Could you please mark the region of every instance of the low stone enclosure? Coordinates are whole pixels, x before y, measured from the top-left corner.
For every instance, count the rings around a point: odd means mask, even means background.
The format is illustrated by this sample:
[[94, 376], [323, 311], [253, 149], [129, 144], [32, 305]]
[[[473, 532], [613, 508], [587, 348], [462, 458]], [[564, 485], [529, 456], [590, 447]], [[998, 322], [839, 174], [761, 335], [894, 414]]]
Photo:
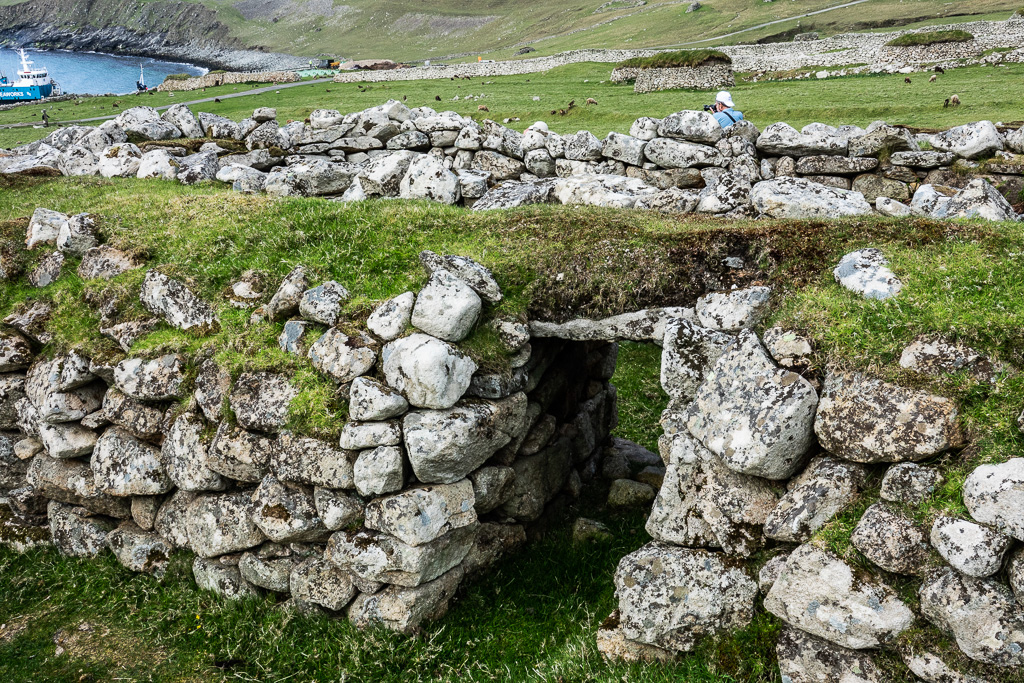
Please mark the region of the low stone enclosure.
[[190, 91], [230, 84], [253, 83], [287, 83], [301, 80], [295, 71], [263, 71], [261, 72], [213, 72], [195, 77], [183, 79], [165, 79], [156, 89], [161, 92]]
[[[279, 347], [300, 355], [350, 397], [336, 440], [311, 439], [283, 429], [297, 389], [285, 373], [245, 371], [234, 377], [208, 355], [131, 355], [131, 342], [160, 323], [203, 336], [219, 327], [215, 302], [202, 301], [182, 282], [150, 268], [135, 293], [152, 318], [126, 322], [106, 313], [98, 333], [118, 342], [127, 356], [97, 360], [74, 351], [52, 357], [39, 351], [50, 339], [47, 303], [28, 304], [5, 319], [0, 345], [0, 498], [9, 509], [0, 540], [17, 548], [51, 541], [63, 554], [90, 558], [109, 551], [127, 568], [161, 577], [173, 548], [191, 550], [196, 584], [229, 598], [273, 591], [287, 608], [341, 615], [359, 626], [382, 626], [408, 633], [443, 615], [460, 584], [524, 542], [528, 526], [598, 477], [611, 478], [613, 495], [653, 503], [645, 528], [654, 540], [622, 559], [614, 576], [618, 608], [597, 631], [598, 648], [608, 658], [665, 662], [712, 636], [748, 625], [760, 592], [765, 609], [785, 623], [776, 646], [783, 681], [885, 681], [871, 654], [920, 622], [950, 635], [966, 656], [1002, 672], [1022, 669], [1024, 653], [1024, 457], [974, 469], [961, 487], [968, 516], [938, 516], [927, 535], [904, 510], [933, 494], [942, 483], [941, 470], [924, 462], [965, 444], [961, 419], [953, 400], [850, 372], [811, 373], [809, 340], [779, 327], [757, 334], [771, 294], [763, 285], [703, 294], [692, 307], [666, 307], [565, 324], [495, 317], [487, 308], [503, 297], [493, 273], [472, 259], [424, 251], [419, 259], [430, 275], [425, 287], [376, 304], [364, 324], [340, 316], [349, 293], [342, 282], [313, 282], [303, 266], [295, 267], [276, 288], [258, 294], [244, 277], [229, 288], [226, 304], [253, 311], [250, 319], [284, 322]], [[604, 448], [617, 417], [617, 391], [610, 383], [622, 339], [661, 345], [661, 383], [671, 400], [661, 419], [660, 457], [635, 448]], [[37, 209], [27, 227], [27, 249], [55, 249], [28, 279], [46, 285], [48, 261], [80, 256], [82, 278], [110, 278], [146, 264], [99, 242], [93, 218]], [[850, 541], [873, 565], [893, 575], [923, 576], [917, 605], [910, 606], [879, 573], [868, 573], [810, 542], [812, 535], [865, 493], [866, 473], [886, 469], [878, 498], [863, 513]], [[966, 370], [986, 383], [1007, 370], [968, 348], [927, 338], [905, 348], [899, 364], [926, 375]], [[847, 254], [832, 271], [837, 284], [872, 300], [899, 296], [903, 284], [877, 249]], [[459, 346], [476, 324], [491, 325], [511, 360], [501, 372], [482, 370]], [[906, 665], [925, 681], [962, 680], [931, 652], [905, 652]]]
[[785, 123], [772, 123], [762, 130], [747, 120], [723, 130], [711, 115], [702, 111], [681, 111], [662, 118], [637, 118], [626, 135], [612, 131], [603, 140], [586, 131], [561, 136], [539, 121], [521, 132], [490, 120], [483, 121], [391, 100], [380, 106], [344, 115], [334, 110], [314, 110], [307, 121], [277, 122], [275, 109], [261, 108], [240, 123], [205, 112], [196, 116], [184, 105], [175, 105], [162, 114], [149, 107], [135, 107], [96, 127], [74, 126], [58, 129], [42, 140], [0, 154], [0, 174], [159, 178], [189, 184], [211, 181], [230, 182], [236, 191], [284, 196], [323, 196], [340, 202], [395, 197], [464, 205], [478, 211], [543, 203], [645, 208], [678, 213], [695, 212], [737, 218], [805, 218], [877, 214], [942, 218], [1019, 219], [1014, 207], [1024, 186], [1024, 127], [1015, 131], [981, 120], [934, 134], [917, 133], [879, 121], [865, 128], [812, 123], [798, 131]]
[[611, 82], [622, 82], [633, 81], [635, 93], [644, 93], [674, 89], [687, 89], [710, 90], [734, 86], [735, 80], [732, 68], [729, 64], [714, 63], [693, 67], [642, 68], [638, 67], [617, 67], [612, 70], [610, 78]]

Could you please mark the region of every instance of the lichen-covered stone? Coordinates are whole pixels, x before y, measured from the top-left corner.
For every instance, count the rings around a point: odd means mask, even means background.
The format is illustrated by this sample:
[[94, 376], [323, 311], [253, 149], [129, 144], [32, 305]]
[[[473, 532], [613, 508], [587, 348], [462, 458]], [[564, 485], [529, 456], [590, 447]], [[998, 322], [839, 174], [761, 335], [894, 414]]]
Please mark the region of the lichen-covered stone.
[[267, 475], [252, 494], [253, 512], [253, 521], [270, 540], [277, 542], [303, 542], [320, 541], [326, 538], [327, 530], [322, 521], [315, 506], [312, 489], [303, 485], [283, 483], [272, 475]]
[[195, 557], [192, 567], [194, 578], [199, 589], [210, 591], [228, 599], [241, 599], [258, 595], [257, 590], [242, 578], [238, 567], [221, 564], [216, 560], [212, 560], [201, 557]]
[[400, 446], [380, 446], [375, 448], [362, 451], [356, 460], [353, 469], [355, 486], [359, 494], [363, 496], [376, 496], [394, 492], [401, 489], [405, 481], [405, 469], [403, 452]]
[[283, 481], [339, 489], [350, 489], [355, 487], [353, 468], [358, 453], [338, 448], [329, 443], [316, 439], [297, 436], [289, 432], [282, 432], [279, 438], [277, 447], [269, 451], [269, 461], [276, 476]]
[[347, 289], [339, 283], [332, 280], [305, 291], [300, 298], [299, 311], [304, 318], [330, 326], [335, 324], [339, 318], [342, 304], [351, 297]]
[[366, 580], [408, 587], [415, 587], [433, 580], [460, 564], [472, 548], [478, 527], [475, 523], [468, 526], [457, 528], [425, 544], [412, 546], [390, 535], [367, 530], [355, 532], [338, 532], [331, 536], [326, 555], [329, 560], [337, 566], [353, 573]]
[[913, 575], [922, 573], [929, 558], [928, 541], [923, 531], [908, 517], [894, 507], [885, 503], [879, 502], [869, 507], [861, 517], [850, 539], [853, 546], [875, 564], [887, 571], [896, 573]]
[[287, 422], [289, 403], [299, 392], [289, 381], [286, 375], [267, 372], [246, 372], [241, 375], [235, 384], [230, 400], [231, 406], [240, 425], [247, 429], [275, 433]]
[[863, 463], [917, 461], [959, 445], [962, 441], [956, 405], [948, 399], [874, 379], [858, 373], [832, 373], [826, 379], [814, 426], [814, 430], [824, 448], [838, 457]]
[[793, 683], [884, 683], [889, 679], [866, 653], [841, 647], [791, 627], [784, 627], [779, 635], [775, 651], [783, 680]]
[[148, 270], [144, 279], [140, 295], [140, 300], [147, 310], [162, 317], [171, 326], [184, 330], [194, 329], [201, 333], [213, 331], [219, 328], [219, 322], [211, 306], [200, 299], [184, 284], [155, 270]]
[[274, 321], [281, 320], [298, 312], [303, 293], [310, 288], [306, 269], [301, 265], [294, 268], [284, 279], [278, 289], [265, 307], [265, 311], [269, 320]]
[[888, 299], [898, 294], [902, 288], [902, 283], [888, 267], [888, 261], [879, 249], [869, 248], [845, 254], [832, 272], [836, 281], [845, 288], [869, 299]]
[[367, 328], [376, 335], [386, 341], [394, 340], [402, 334], [410, 324], [412, 312], [415, 304], [416, 296], [413, 292], [407, 292], [388, 300], [379, 305], [367, 319]]
[[110, 518], [92, 515], [89, 510], [52, 500], [46, 505], [51, 538], [55, 546], [61, 554], [72, 557], [96, 557], [107, 549], [106, 541], [107, 535], [116, 526]]
[[938, 516], [933, 523], [930, 537], [932, 545], [947, 562], [961, 573], [976, 578], [983, 578], [999, 572], [1004, 558], [1012, 543], [1010, 538], [993, 530], [970, 521], [946, 516]]
[[248, 549], [260, 544], [267, 538], [254, 521], [254, 506], [247, 492], [239, 492], [200, 495], [187, 504], [184, 521], [190, 548], [200, 556], [207, 558]]
[[250, 431], [222, 422], [207, 452], [205, 464], [210, 470], [233, 480], [250, 483], [260, 482], [269, 470], [271, 460], [280, 448], [278, 441], [264, 434]]
[[678, 319], [667, 322], [665, 329], [665, 334], [662, 345], [661, 372], [660, 378], [662, 387], [670, 398], [687, 401], [692, 399], [701, 383], [729, 344], [736, 340], [733, 336], [698, 325], [684, 319]]
[[729, 467], [739, 472], [772, 479], [787, 479], [802, 463], [813, 440], [812, 428], [818, 397], [809, 382], [795, 373], [777, 368], [752, 332], [744, 329], [736, 343], [722, 354], [701, 386], [686, 413], [686, 428]]
[[707, 328], [728, 333], [737, 333], [741, 330], [750, 328], [758, 322], [763, 314], [770, 295], [770, 287], [756, 286], [749, 288], [724, 292], [714, 292], [703, 296], [697, 300], [695, 311], [699, 322]]
[[351, 336], [346, 334], [337, 328], [331, 328], [310, 347], [308, 355], [314, 367], [340, 384], [344, 384], [369, 371], [376, 362], [379, 345], [370, 335], [360, 332]]
[[115, 367], [114, 380], [116, 387], [127, 395], [137, 399], [154, 401], [180, 398], [183, 389], [184, 375], [184, 358], [179, 354], [168, 354], [151, 361], [135, 358], [122, 361]]
[[438, 483], [451, 483], [460, 480], [481, 465], [496, 452], [511, 441], [517, 430], [522, 429], [527, 406], [525, 394], [518, 393], [500, 401], [482, 401], [464, 404], [447, 410], [410, 412], [402, 420], [406, 449], [415, 475], [421, 482]]
[[400, 415], [408, 411], [409, 403], [401, 394], [382, 383], [369, 377], [356, 377], [352, 383], [349, 400], [349, 414], [351, 419], [359, 421], [373, 421], [386, 420]]
[[115, 426], [107, 429], [97, 441], [91, 460], [91, 467], [98, 489], [102, 492], [117, 496], [156, 495], [170, 491], [175, 486], [168, 476], [160, 457], [160, 450], [140, 440], [121, 428]]
[[425, 544], [453, 530], [474, 524], [477, 518], [474, 506], [474, 496], [472, 484], [467, 478], [455, 483], [435, 485], [409, 489], [393, 495], [371, 501], [366, 507], [364, 524], [368, 528], [391, 535], [412, 546]]
[[890, 587], [876, 580], [860, 577], [839, 557], [806, 543], [791, 553], [781, 574], [764, 600], [764, 608], [792, 626], [846, 648], [857, 649], [874, 648], [888, 643], [913, 624], [913, 612], [901, 601]]
[[301, 601], [322, 606], [332, 611], [340, 611], [348, 605], [357, 591], [349, 575], [321, 557], [312, 556], [295, 566], [290, 575], [289, 584], [293, 597]]
[[375, 594], [359, 594], [346, 613], [353, 624], [361, 628], [380, 626], [411, 635], [422, 623], [439, 618], [447, 611], [447, 607], [463, 577], [463, 572], [460, 567], [456, 567], [434, 581], [412, 588], [389, 586]]
[[167, 569], [172, 548], [159, 534], [147, 532], [131, 522], [125, 522], [107, 535], [107, 543], [115, 556], [121, 564], [132, 571], [151, 574], [161, 579]]
[[1008, 462], [992, 465], [981, 465], [968, 476], [963, 485], [963, 500], [972, 517], [979, 522], [990, 525], [1019, 540], [1024, 541], [1024, 458], [1011, 458]]
[[326, 528], [333, 531], [348, 527], [362, 520], [364, 514], [365, 504], [359, 499], [337, 490], [317, 486], [314, 490], [314, 503], [318, 513]]
[[726, 565], [723, 555], [701, 550], [693, 550], [652, 542], [623, 558], [619, 563], [614, 579], [621, 617], [620, 626], [625, 638], [674, 651], [691, 651], [701, 638], [745, 626], [752, 618], [757, 587], [754, 581], [741, 569]]
[[416, 298], [411, 317], [411, 324], [429, 334], [447, 341], [458, 342], [466, 337], [478, 320], [482, 307], [480, 296], [466, 283], [449, 271], [442, 269], [434, 270], [429, 281]]
[[468, 389], [477, 366], [469, 357], [448, 343], [424, 334], [413, 334], [385, 345], [382, 354], [384, 375], [389, 385], [403, 394], [412, 406], [423, 408], [444, 409], [452, 407]]
[[778, 504], [767, 516], [764, 522], [764, 532], [767, 537], [777, 540], [800, 543], [809, 540], [813, 534], [853, 501], [864, 475], [860, 466], [831, 457], [824, 457], [813, 460], [800, 476], [792, 480], [789, 491], [780, 499]]
[[1015, 601], [1010, 589], [994, 580], [968, 577], [948, 567], [929, 577], [920, 587], [919, 594], [922, 614], [939, 629], [953, 635], [960, 650], [973, 660], [1006, 667], [1024, 667], [1024, 607]]

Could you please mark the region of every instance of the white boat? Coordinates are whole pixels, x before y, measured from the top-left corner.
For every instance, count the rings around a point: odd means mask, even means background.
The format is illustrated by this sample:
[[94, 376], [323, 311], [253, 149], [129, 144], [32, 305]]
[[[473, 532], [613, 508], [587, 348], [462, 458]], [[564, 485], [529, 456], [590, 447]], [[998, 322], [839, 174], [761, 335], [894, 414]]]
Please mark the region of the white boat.
[[11, 82], [4, 74], [0, 74], [0, 102], [15, 101], [32, 101], [60, 95], [61, 91], [59, 86], [54, 80], [50, 78], [45, 68], [37, 69], [32, 67], [33, 62], [29, 60], [24, 49], [20, 49], [21, 68], [17, 73], [17, 80]]

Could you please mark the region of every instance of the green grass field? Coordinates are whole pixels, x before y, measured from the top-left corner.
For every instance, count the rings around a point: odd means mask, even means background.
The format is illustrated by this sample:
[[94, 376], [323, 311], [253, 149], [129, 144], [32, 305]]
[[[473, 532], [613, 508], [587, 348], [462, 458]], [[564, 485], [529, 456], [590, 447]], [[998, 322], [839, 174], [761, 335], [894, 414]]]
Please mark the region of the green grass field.
[[[304, 391], [291, 416], [291, 428], [312, 433], [336, 432], [343, 406], [333, 385], [319, 378], [301, 360], [276, 351], [277, 323], [245, 327], [242, 314], [233, 313], [218, 294], [245, 270], [255, 270], [272, 284], [300, 261], [319, 278], [340, 280], [356, 294], [347, 314], [359, 319], [373, 302], [425, 281], [415, 255], [422, 249], [469, 255], [493, 269], [508, 299], [485, 314], [526, 312], [532, 317], [599, 316], [655, 305], [690, 303], [702, 290], [691, 274], [717, 266], [724, 255], [742, 256], [749, 265], [738, 282], [756, 279], [775, 288], [768, 326], [778, 322], [813, 339], [816, 369], [851, 367], [950, 396], [958, 403], [972, 442], [966, 450], [936, 457], [950, 481], [935, 497], [909, 512], [925, 525], [940, 510], [961, 510], [959, 484], [974, 466], [1019, 455], [1024, 442], [1013, 421], [1024, 403], [1024, 378], [1016, 371], [987, 386], [956, 376], [936, 380], [912, 376], [898, 368], [899, 351], [918, 334], [944, 333], [1017, 368], [1024, 364], [1024, 281], [1019, 277], [1024, 241], [1019, 224], [879, 219], [726, 222], [699, 216], [678, 217], [639, 211], [550, 206], [483, 214], [423, 203], [375, 202], [347, 206], [320, 200], [240, 196], [219, 183], [191, 188], [155, 180], [0, 179], [0, 240], [19, 242], [34, 207], [98, 214], [104, 240], [146, 256], [149, 264], [185, 280], [205, 299], [216, 302], [225, 330], [203, 339], [165, 328], [137, 342], [134, 353], [152, 354], [210, 346], [234, 370], [272, 366], [294, 368]], [[597, 489], [550, 524], [537, 542], [464, 591], [450, 615], [412, 639], [379, 632], [357, 633], [342, 620], [297, 617], [275, 610], [271, 597], [232, 604], [194, 590], [186, 557], [179, 557], [163, 582], [132, 574], [108, 558], [97, 563], [64, 559], [49, 550], [0, 554], [0, 674], [11, 680], [79, 681], [280, 680], [367, 681], [778, 681], [772, 658], [778, 621], [759, 610], [748, 629], [706, 641], [674, 667], [606, 665], [594, 648], [594, 631], [613, 607], [612, 576], [618, 558], [646, 542], [642, 513], [611, 514]], [[116, 297], [129, 315], [137, 308], [138, 273], [127, 273], [109, 282], [83, 282], [75, 275], [73, 259], [58, 282], [36, 291], [21, 277], [0, 286], [0, 316], [31, 298], [50, 300], [56, 308], [52, 351], [76, 346], [93, 355], [113, 352], [110, 343], [98, 337], [97, 303]], [[665, 398], [658, 385], [659, 350], [651, 345], [623, 345], [615, 378], [621, 407], [618, 433], [652, 447]], [[844, 252], [866, 246], [882, 248], [906, 286], [899, 297], [885, 301], [864, 300], [837, 287], [830, 270]], [[956, 667], [996, 683], [1013, 683], [1020, 672], [985, 669], [970, 662], [943, 636], [922, 621], [898, 640], [897, 647], [930, 648]], [[869, 569], [848, 538], [883, 469], [875, 466], [867, 491], [815, 537], [857, 565]], [[605, 520], [616, 533], [611, 542], [575, 547], [568, 541], [570, 521], [577, 513]], [[894, 682], [913, 681], [893, 649], [875, 655]], [[467, 344], [471, 352], [495, 359], [486, 334], [478, 329]], [[917, 580], [884, 575], [914, 605]], [[21, 256], [25, 268], [40, 256]]]
[[[545, 120], [554, 132], [573, 133], [584, 128], [602, 137], [612, 130], [627, 133], [633, 121], [640, 116], [662, 116], [684, 109], [699, 109], [713, 97], [712, 92], [681, 90], [635, 95], [632, 84], [615, 84], [607, 80], [614, 65], [587, 63], [557, 68], [545, 73], [484, 79], [395, 82], [376, 84], [310, 84], [257, 95], [194, 105], [193, 111], [208, 111], [241, 121], [259, 106], [277, 107], [280, 121], [304, 119], [314, 109], [325, 108], [348, 112], [374, 106], [392, 98], [406, 101], [409, 106], [430, 106], [438, 110], [453, 110], [479, 120], [518, 117], [510, 126], [521, 130], [536, 120]], [[935, 84], [920, 76], [905, 84], [903, 75], [853, 76], [823, 80], [813, 79], [778, 82], [740, 83], [731, 90], [739, 110], [760, 127], [783, 120], [799, 128], [811, 122], [865, 125], [881, 118], [893, 124], [933, 128], [950, 126], [984, 119], [1007, 122], [1024, 119], [1015, 85], [1024, 77], [1024, 64], [965, 68], [946, 71]], [[112, 98], [85, 98], [78, 107], [69, 101], [48, 107], [52, 125], [62, 120], [116, 115], [118, 111], [137, 105], [162, 106], [193, 99], [246, 91], [249, 86], [224, 86], [197, 93], [160, 93]], [[41, 128], [0, 129], [0, 147], [11, 147], [44, 137], [50, 132]], [[0, 124], [40, 120], [41, 105], [28, 105], [0, 112]], [[943, 100], [956, 92], [964, 104], [957, 108], [943, 108]], [[564, 117], [549, 111], [566, 107], [572, 99], [578, 104]], [[583, 105], [588, 96], [598, 100], [598, 105]], [[477, 110], [481, 103], [491, 110], [486, 113]], [[467, 95], [483, 96], [478, 100], [464, 100]]]

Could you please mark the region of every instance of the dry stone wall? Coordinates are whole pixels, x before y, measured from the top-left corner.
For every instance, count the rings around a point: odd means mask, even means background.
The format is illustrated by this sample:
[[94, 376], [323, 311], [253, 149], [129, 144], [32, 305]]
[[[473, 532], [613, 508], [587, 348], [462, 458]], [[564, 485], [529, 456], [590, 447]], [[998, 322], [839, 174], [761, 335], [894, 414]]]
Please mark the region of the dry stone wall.
[[167, 79], [157, 87], [158, 91], [164, 92], [183, 91], [190, 91], [230, 84], [251, 83], [288, 83], [300, 80], [296, 71], [277, 71], [249, 72], [232, 72], [210, 73], [201, 76], [179, 80]]
[[[568, 136], [551, 132], [543, 121], [522, 130], [426, 107], [411, 109], [393, 99], [377, 107], [347, 114], [332, 110], [315, 110], [307, 120], [278, 124], [275, 109], [261, 108], [240, 123], [205, 112], [196, 116], [183, 104], [160, 113], [149, 107], [134, 107], [98, 127], [75, 126], [56, 130], [47, 138], [0, 155], [0, 174], [158, 178], [188, 184], [217, 181], [231, 183], [235, 191], [283, 196], [320, 196], [342, 201], [363, 201], [383, 197], [430, 200], [483, 211], [541, 203], [604, 206], [719, 215], [727, 217], [813, 218], [871, 214], [1018, 220], [1014, 205], [1024, 184], [1024, 130], [1000, 129], [990, 121], [973, 122], [936, 134], [919, 134], [878, 120], [865, 128], [814, 123], [797, 130], [780, 121], [761, 129], [747, 120], [722, 129], [711, 113], [683, 110], [662, 118], [642, 117], [634, 122], [627, 133], [611, 132], [602, 140], [584, 129]], [[181, 138], [208, 139], [195, 154], [162, 142]], [[230, 151], [216, 142], [231, 140]], [[237, 141], [248, 151], [237, 152]]]
[[[380, 625], [406, 633], [443, 614], [459, 585], [525, 542], [527, 531], [556, 499], [574, 498], [597, 471], [597, 458], [617, 418], [616, 391], [610, 384], [618, 348], [613, 342], [532, 338], [525, 321], [498, 319], [481, 322], [484, 310], [503, 296], [490, 271], [470, 259], [424, 252], [420, 259], [431, 275], [425, 288], [380, 303], [361, 329], [339, 318], [349, 293], [340, 282], [313, 282], [303, 267], [296, 267], [275, 290], [252, 296], [252, 283], [244, 278], [232, 287], [232, 306], [253, 309], [252, 319], [283, 322], [280, 348], [304, 357], [348, 398], [348, 412], [330, 439], [308, 437], [288, 430], [289, 406], [299, 392], [287, 373], [248, 370], [233, 376], [209, 355], [136, 356], [130, 351], [133, 339], [161, 324], [202, 334], [218, 327], [214, 303], [200, 300], [186, 285], [151, 268], [136, 295], [153, 317], [142, 322], [122, 320], [109, 309], [97, 331], [121, 345], [125, 355], [100, 359], [74, 352], [50, 357], [38, 351], [49, 338], [46, 307], [32, 306], [5, 319], [0, 341], [0, 501], [6, 509], [0, 539], [17, 546], [17, 539], [47, 536], [63, 555], [91, 558], [110, 551], [126, 568], [162, 577], [174, 548], [192, 551], [196, 585], [231, 599], [270, 591], [291, 608], [342, 613], [358, 626]], [[28, 248], [82, 257], [81, 276], [105, 278], [145, 265], [98, 242], [92, 218], [38, 209], [27, 231]], [[511, 360], [502, 372], [483, 371], [458, 345], [477, 323], [493, 325]], [[628, 326], [636, 334], [655, 336], [656, 323]]]
[[711, 90], [735, 85], [732, 68], [728, 65], [715, 64], [695, 68], [687, 67], [647, 69], [643, 69], [634, 75], [635, 83], [634, 90], [638, 93], [643, 93], [682, 88], [705, 90]]

